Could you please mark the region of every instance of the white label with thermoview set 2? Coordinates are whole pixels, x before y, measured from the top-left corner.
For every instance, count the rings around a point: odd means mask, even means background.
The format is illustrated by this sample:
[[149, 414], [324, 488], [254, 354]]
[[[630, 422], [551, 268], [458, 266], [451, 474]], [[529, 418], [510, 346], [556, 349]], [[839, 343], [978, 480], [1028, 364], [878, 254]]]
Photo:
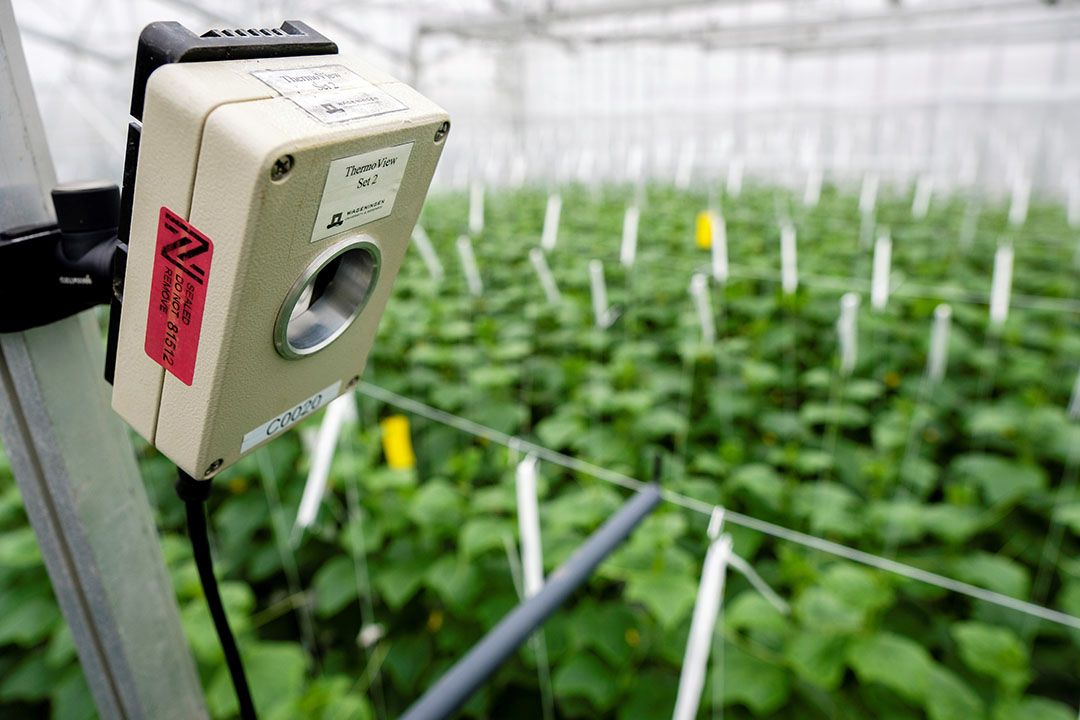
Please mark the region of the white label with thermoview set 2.
[[380, 219], [390, 216], [405, 172], [413, 144], [413, 142], [335, 160], [330, 164], [311, 239], [312, 243]]
[[241, 446], [241, 453], [244, 453], [287, 429], [336, 398], [340, 387], [340, 380], [329, 386], [271, 419], [244, 435]]
[[251, 74], [280, 93], [317, 120], [329, 125], [405, 110], [408, 106], [341, 64], [315, 67], [253, 71]]

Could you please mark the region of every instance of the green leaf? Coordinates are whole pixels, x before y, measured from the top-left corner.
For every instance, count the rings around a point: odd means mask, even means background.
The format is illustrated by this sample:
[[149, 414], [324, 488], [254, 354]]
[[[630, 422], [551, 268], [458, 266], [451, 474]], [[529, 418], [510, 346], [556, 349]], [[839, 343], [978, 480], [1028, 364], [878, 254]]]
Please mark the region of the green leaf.
[[830, 404], [807, 402], [802, 407], [800, 411], [800, 418], [806, 425], [833, 425], [843, 428], [859, 428], [864, 427], [869, 423], [870, 415], [865, 409], [857, 405], [834, 403]]
[[52, 597], [44, 589], [43, 594], [36, 594], [25, 598], [17, 604], [0, 614], [0, 645], [11, 643], [23, 646], [30, 646], [38, 643], [47, 637], [61, 620], [59, 611]]
[[929, 720], [980, 720], [985, 717], [985, 708], [979, 696], [956, 675], [942, 666], [936, 666], [930, 673], [927, 687], [926, 708]]
[[684, 575], [659, 572], [635, 572], [628, 574], [625, 592], [627, 600], [643, 604], [663, 627], [669, 628], [675, 625], [688, 614], [694, 603], [698, 584], [691, 578]]
[[786, 489], [784, 481], [770, 466], [763, 464], [751, 464], [742, 466], [733, 472], [729, 481], [729, 485], [733, 490], [742, 491], [759, 500], [769, 508], [775, 511], [780, 509], [784, 501]]
[[553, 687], [557, 699], [570, 698], [581, 698], [586, 700], [598, 711], [605, 712], [613, 706], [618, 693], [615, 681], [615, 673], [589, 652], [579, 652], [571, 656], [569, 660], [558, 667], [553, 676]]
[[1053, 513], [1053, 517], [1056, 522], [1063, 524], [1071, 530], [1075, 535], [1080, 535], [1080, 502], [1074, 502], [1057, 507]]
[[13, 669], [5, 673], [0, 685], [0, 700], [36, 702], [48, 698], [60, 674], [47, 664], [45, 654], [40, 651], [24, 656]]
[[865, 520], [857, 511], [858, 503], [858, 496], [843, 484], [827, 481], [801, 484], [794, 489], [792, 509], [797, 516], [808, 518], [811, 531], [817, 534], [829, 534], [845, 537], [858, 537], [863, 531]]
[[1044, 471], [1036, 466], [1020, 464], [998, 456], [983, 454], [965, 454], [952, 461], [951, 472], [961, 481], [972, 484], [980, 489], [987, 502], [994, 505], [1004, 505], [1013, 503], [1041, 492], [1046, 486], [1046, 479]]
[[726, 604], [723, 616], [726, 627], [735, 630], [743, 630], [760, 631], [777, 634], [785, 632], [789, 626], [789, 622], [786, 616], [780, 613], [776, 608], [757, 592], [753, 590], [748, 590], [741, 593], [732, 600]]
[[1029, 697], [1020, 699], [1004, 701], [995, 708], [992, 716], [993, 720], [1076, 720], [1076, 714], [1072, 708], [1060, 702], [1041, 697]]
[[581, 604], [570, 617], [569, 626], [572, 642], [580, 649], [590, 649], [595, 652], [605, 661], [619, 670], [629, 663], [635, 652], [632, 643], [640, 642], [641, 633], [637, 614], [624, 604], [611, 606], [589, 601]]
[[887, 608], [893, 603], [894, 594], [884, 575], [862, 567], [844, 563], [837, 563], [830, 566], [822, 578], [821, 585], [851, 607], [870, 612]]
[[385, 661], [386, 668], [398, 689], [406, 695], [413, 695], [419, 686], [419, 680], [431, 663], [432, 655], [431, 643], [426, 636], [418, 634], [391, 638], [390, 643], [390, 648]]
[[93, 699], [83, 674], [80, 668], [75, 667], [68, 674], [54, 689], [52, 696], [52, 720], [90, 720], [97, 717]]
[[658, 670], [648, 670], [636, 677], [626, 697], [619, 701], [618, 720], [653, 720], [664, 717], [671, 713], [677, 697], [678, 678], [674, 674]]
[[358, 597], [358, 587], [354, 561], [349, 555], [338, 555], [334, 556], [317, 571], [312, 581], [312, 587], [314, 592], [316, 613], [323, 618], [333, 616]]
[[849, 639], [843, 636], [809, 630], [793, 635], [787, 644], [786, 655], [789, 664], [799, 678], [829, 690], [835, 690], [839, 685], [845, 671], [845, 655]]
[[471, 604], [484, 589], [485, 580], [477, 566], [465, 558], [452, 555], [444, 555], [433, 563], [425, 575], [425, 582], [440, 598], [447, 606], [459, 612], [466, 612]]
[[922, 703], [926, 697], [934, 664], [929, 654], [922, 646], [906, 637], [886, 632], [879, 632], [871, 636], [854, 641], [849, 648], [847, 656], [849, 664], [862, 683], [880, 683], [902, 696], [918, 704]]
[[923, 504], [914, 500], [897, 499], [885, 501], [878, 501], [871, 504], [868, 513], [870, 525], [875, 528], [877, 536], [887, 543], [908, 543], [916, 541], [924, 535]]
[[982, 528], [984, 524], [982, 513], [976, 508], [969, 506], [964, 506], [940, 503], [942, 504], [922, 505], [922, 524], [929, 533], [949, 543], [958, 544], [965, 542], [978, 533]]
[[998, 680], [1002, 686], [1014, 692], [1021, 690], [1026, 686], [1030, 678], [1028, 653], [1026, 647], [1012, 631], [1005, 627], [993, 626], [977, 622], [966, 622], [953, 625], [950, 631], [958, 646], [960, 657], [969, 668]]
[[409, 505], [408, 515], [411, 520], [422, 528], [455, 527], [461, 523], [464, 501], [459, 492], [449, 483], [444, 480], [431, 480], [423, 485], [412, 499]]
[[395, 562], [381, 569], [375, 578], [374, 583], [384, 601], [394, 611], [400, 610], [412, 597], [421, 586], [428, 568], [425, 558], [415, 557], [411, 561]]
[[681, 437], [688, 431], [688, 420], [685, 414], [668, 408], [658, 407], [648, 412], [636, 425], [636, 430], [646, 439], [653, 440], [668, 437]]
[[839, 634], [849, 634], [857, 632], [863, 626], [863, 612], [849, 605], [830, 591], [820, 587], [810, 587], [801, 593], [795, 603], [794, 611], [804, 626]]
[[764, 660], [733, 643], [726, 643], [724, 650], [721, 696], [725, 703], [741, 703], [751, 710], [755, 715], [765, 717], [769, 716], [782, 707], [789, 697], [791, 688], [791, 678], [787, 671], [779, 665]]
[[0, 533], [0, 567], [19, 569], [40, 566], [42, 562], [40, 551], [32, 528], [27, 526], [11, 530], [6, 530]]
[[[297, 644], [283, 642], [262, 642], [240, 648], [255, 706], [260, 715], [272, 715], [279, 706], [287, 703], [302, 691], [307, 663], [306, 655]], [[222, 665], [214, 675], [207, 692], [207, 703], [212, 714], [216, 716], [230, 716], [237, 712], [238, 707], [228, 670]]]
[[496, 551], [505, 552], [505, 537], [513, 538], [513, 527], [508, 521], [501, 519], [480, 517], [471, 519], [464, 525], [459, 537], [459, 546], [465, 557], [470, 559], [487, 552]]
[[976, 552], [951, 562], [952, 572], [957, 579], [1017, 598], [1026, 598], [1030, 589], [1030, 577], [1028, 569], [1011, 558], [984, 552]]

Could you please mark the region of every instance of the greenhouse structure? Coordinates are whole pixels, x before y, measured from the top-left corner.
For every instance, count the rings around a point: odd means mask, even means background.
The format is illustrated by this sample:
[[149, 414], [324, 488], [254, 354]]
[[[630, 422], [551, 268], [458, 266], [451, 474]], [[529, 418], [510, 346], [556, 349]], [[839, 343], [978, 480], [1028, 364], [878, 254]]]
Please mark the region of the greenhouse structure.
[[0, 718], [429, 720], [455, 718], [1080, 720], [1080, 3], [1075, 0], [418, 0], [0, 0]]

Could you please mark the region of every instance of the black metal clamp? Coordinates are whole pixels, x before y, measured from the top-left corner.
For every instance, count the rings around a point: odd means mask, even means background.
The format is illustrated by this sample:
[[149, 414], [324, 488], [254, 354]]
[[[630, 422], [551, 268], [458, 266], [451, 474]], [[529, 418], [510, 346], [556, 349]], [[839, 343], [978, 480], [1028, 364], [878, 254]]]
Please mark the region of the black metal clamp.
[[56, 222], [13, 228], [0, 232], [0, 268], [6, 276], [0, 287], [0, 332], [15, 332], [50, 323], [94, 306], [110, 302], [114, 292], [114, 257], [119, 244], [117, 233], [120, 191], [116, 185], [105, 183], [86, 183], [56, 187], [52, 193]]

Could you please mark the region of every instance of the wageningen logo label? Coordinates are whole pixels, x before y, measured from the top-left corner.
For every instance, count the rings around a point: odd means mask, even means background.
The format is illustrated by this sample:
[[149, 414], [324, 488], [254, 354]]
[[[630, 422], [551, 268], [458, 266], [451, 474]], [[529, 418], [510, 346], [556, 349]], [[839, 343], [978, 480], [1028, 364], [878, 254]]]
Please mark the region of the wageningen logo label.
[[160, 251], [160, 256], [176, 267], [192, 280], [201, 285], [205, 282], [206, 270], [195, 258], [206, 253], [210, 248], [210, 241], [180, 218], [163, 208], [162, 227], [177, 238], [164, 245]]

